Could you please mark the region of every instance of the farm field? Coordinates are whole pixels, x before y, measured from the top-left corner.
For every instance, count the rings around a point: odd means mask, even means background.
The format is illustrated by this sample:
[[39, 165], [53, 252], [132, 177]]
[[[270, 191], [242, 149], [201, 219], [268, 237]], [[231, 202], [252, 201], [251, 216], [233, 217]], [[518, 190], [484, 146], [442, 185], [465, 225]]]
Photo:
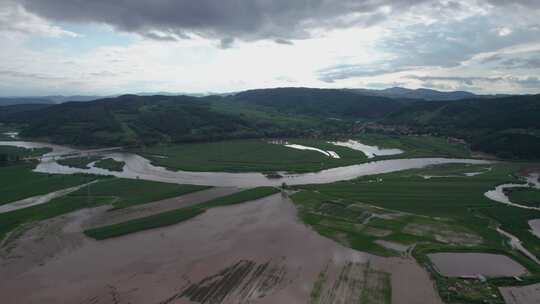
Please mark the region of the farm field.
[[[0, 213], [0, 240], [4, 238], [6, 234], [18, 228], [22, 225], [32, 222], [40, 221], [55, 217], [82, 209], [106, 205], [111, 205], [112, 209], [119, 209], [182, 195], [197, 191], [207, 189], [208, 187], [186, 185], [170, 184], [146, 181], [133, 180], [113, 178], [101, 178], [96, 183], [86, 186], [79, 190], [62, 197], [57, 198], [47, 203], [18, 210], [5, 213]], [[94, 176], [80, 176], [80, 183], [87, 183], [98, 178]], [[47, 187], [51, 187], [50, 183]]]
[[[293, 139], [280, 142], [303, 145], [337, 153], [341, 158], [332, 158], [318, 152], [292, 149], [279, 144], [273, 144], [263, 140], [241, 140], [191, 144], [171, 145], [163, 145], [142, 149], [135, 152], [151, 160], [154, 164], [175, 170], [194, 171], [258, 172], [272, 172], [277, 171], [302, 172], [319, 171], [325, 169], [367, 162], [368, 158], [362, 152], [331, 144], [327, 140]], [[411, 137], [395, 138], [390, 136], [366, 137], [368, 144], [380, 144], [384, 147], [403, 149], [406, 154], [373, 158], [368, 161], [392, 158], [421, 157], [467, 157], [471, 155], [463, 145], [448, 143], [446, 139], [425, 137]]]
[[87, 230], [83, 233], [92, 238], [99, 240], [120, 236], [140, 231], [167, 226], [179, 223], [203, 213], [210, 208], [238, 204], [259, 199], [276, 193], [280, 190], [270, 187], [260, 187], [242, 191], [226, 196], [218, 198], [193, 206], [165, 212], [150, 216], [136, 219], [129, 221], [102, 227]]
[[[494, 229], [498, 226], [521, 239], [527, 249], [538, 257], [540, 253], [537, 238], [531, 233], [527, 221], [540, 217], [540, 212], [510, 207], [487, 199], [483, 194], [499, 184], [518, 181], [517, 173], [523, 165], [517, 164], [501, 163], [488, 165], [446, 165], [364, 177], [352, 181], [321, 185], [309, 185], [296, 187], [299, 191], [291, 197], [299, 209], [301, 219], [322, 234], [352, 248], [385, 256], [411, 254], [431, 271], [441, 294], [448, 298], [448, 303], [458, 303], [462, 301], [479, 301], [487, 297], [493, 298], [493, 303], [504, 303], [500, 294], [489, 292], [496, 289], [500, 281], [491, 279], [486, 283], [473, 283], [456, 278], [446, 278], [437, 273], [427, 257], [428, 253], [449, 251], [480, 252], [492, 252], [507, 255], [527, 267], [532, 274], [528, 280], [536, 282], [540, 273], [540, 266], [505, 244], [504, 238]], [[473, 172], [482, 174], [468, 175]]]

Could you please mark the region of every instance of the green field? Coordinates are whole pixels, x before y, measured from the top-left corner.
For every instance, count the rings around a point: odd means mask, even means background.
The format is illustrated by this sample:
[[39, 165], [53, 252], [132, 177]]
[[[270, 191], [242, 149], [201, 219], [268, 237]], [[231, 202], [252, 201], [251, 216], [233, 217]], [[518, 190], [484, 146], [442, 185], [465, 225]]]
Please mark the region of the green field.
[[[395, 148], [403, 150], [405, 153], [398, 155], [391, 156], [390, 158], [401, 158], [424, 157], [446, 157], [467, 158], [471, 156], [471, 153], [467, 146], [457, 143], [450, 143], [447, 139], [442, 137], [424, 136], [389, 135], [374, 134], [365, 134], [358, 136], [358, 140], [367, 145], [375, 145], [381, 148]], [[387, 157], [378, 157], [381, 158], [389, 158]]]
[[100, 160], [100, 158], [98, 157], [71, 157], [73, 158], [68, 158], [57, 160], [57, 163], [61, 165], [77, 168], [82, 169], [90, 169], [89, 164], [96, 161]]
[[[366, 159], [362, 152], [349, 150], [346, 158], [340, 159], [333, 159], [318, 152], [312, 151], [303, 151], [290, 148], [281, 145], [268, 143], [262, 140], [238, 140], [209, 143], [155, 146], [144, 150], [136, 151], [141, 155], [152, 160], [155, 164], [174, 169], [190, 171], [211, 171], [244, 172], [291, 171], [297, 172], [316, 171], [332, 167], [342, 166], [362, 162]], [[343, 150], [337, 147], [333, 151]], [[319, 141], [318, 144], [324, 144], [324, 141]]]
[[7, 155], [11, 157], [16, 157], [20, 158], [29, 157], [37, 157], [47, 153], [51, 151], [51, 149], [47, 148], [45, 148], [27, 149], [13, 146], [0, 146], [0, 155]]
[[109, 170], [110, 171], [122, 172], [124, 165], [125, 167], [125, 162], [117, 161], [111, 158], [105, 158], [107, 159], [102, 159], [98, 161], [95, 163], [95, 167]]
[[56, 175], [32, 172], [35, 165], [27, 163], [28, 164], [21, 164], [4, 167], [0, 167], [0, 205], [34, 196], [41, 195], [86, 183], [90, 179], [86, 176], [81, 174], [69, 175]]
[[[446, 278], [437, 274], [426, 257], [428, 252], [453, 251], [474, 251], [503, 253], [515, 259], [528, 268], [532, 275], [524, 278], [528, 282], [540, 282], [540, 267], [504, 243], [504, 238], [494, 230], [497, 225], [520, 238], [528, 250], [540, 258], [540, 241], [529, 231], [528, 220], [540, 217], [540, 212], [510, 207], [487, 199], [483, 194], [500, 184], [520, 181], [515, 175], [523, 164], [499, 163], [490, 165], [446, 165], [364, 177], [351, 181], [322, 185], [309, 185], [297, 187], [300, 191], [291, 197], [299, 209], [300, 218], [320, 233], [352, 248], [385, 256], [402, 254], [379, 244], [381, 240], [408, 246], [416, 243], [414, 255], [432, 274], [436, 280], [439, 291], [449, 303], [482, 303], [486, 296], [493, 297], [489, 291], [500, 285], [516, 284], [520, 282], [504, 280], [491, 280], [486, 283], [467, 282], [461, 279]], [[501, 303], [502, 299], [498, 296], [488, 303]], [[468, 177], [464, 173], [485, 172], [479, 175]], [[427, 179], [422, 176], [442, 176]]]
[[[55, 199], [48, 203], [1, 214], [0, 215], [0, 241], [9, 232], [25, 223], [43, 220], [75, 211], [81, 209], [103, 205], [112, 205], [113, 209], [124, 208], [131, 206], [143, 204], [177, 196], [208, 188], [209, 187], [171, 184], [155, 182], [136, 180], [112, 178], [102, 178], [98, 182], [94, 183], [68, 195]], [[94, 176], [83, 176], [80, 180], [85, 183], [96, 178]]]
[[100, 240], [124, 235], [145, 230], [172, 225], [187, 220], [200, 214], [211, 208], [241, 203], [254, 200], [265, 197], [278, 192], [278, 189], [270, 187], [260, 187], [258, 188], [250, 189], [202, 203], [198, 205], [161, 213], [154, 215], [112, 225], [86, 230], [85, 234], [95, 239]]
[[509, 191], [508, 195], [511, 201], [517, 203], [521, 205], [529, 206], [538, 207], [540, 206], [540, 189], [522, 188], [516, 188]]
[[[319, 171], [325, 169], [362, 163], [369, 160], [362, 152], [331, 144], [325, 140], [301, 139], [288, 139], [289, 144], [298, 144], [336, 152], [341, 158], [335, 159], [315, 151], [304, 151], [290, 148], [276, 144], [271, 144], [264, 140], [240, 140], [205, 143], [173, 145], [160, 145], [134, 151], [151, 160], [154, 164], [177, 170], [194, 171], [258, 172], [271, 172], [278, 171], [301, 172]], [[414, 137], [368, 136], [369, 142], [387, 147], [405, 149], [406, 154], [376, 158], [375, 159], [437, 156], [464, 157], [471, 156], [464, 145], [449, 144], [445, 139], [430, 137]]]

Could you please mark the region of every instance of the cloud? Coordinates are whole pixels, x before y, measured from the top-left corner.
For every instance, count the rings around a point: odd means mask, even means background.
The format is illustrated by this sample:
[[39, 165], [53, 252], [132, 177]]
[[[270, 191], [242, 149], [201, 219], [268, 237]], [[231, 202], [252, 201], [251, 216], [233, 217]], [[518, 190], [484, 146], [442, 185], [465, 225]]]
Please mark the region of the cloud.
[[507, 79], [503, 77], [471, 77], [449, 76], [422, 76], [410, 75], [406, 77], [406, 78], [419, 80], [425, 82], [443, 81], [446, 82], [456, 82], [462, 84], [471, 86], [480, 81], [485, 82], [494, 82], [503, 81]]
[[64, 30], [60, 27], [51, 25], [45, 20], [39, 17], [29, 13], [22, 7], [11, 1], [4, 1], [0, 3], [0, 32], [22, 34], [29, 34], [53, 37], [59, 37], [64, 36], [75, 37], [79, 36], [75, 33]]
[[[291, 40], [310, 37], [310, 29], [327, 29], [360, 25], [369, 26], [385, 20], [389, 14], [395, 14], [412, 9], [415, 5], [431, 1], [429, 0], [260, 0], [229, 0], [225, 1], [207, 0], [167, 0], [155, 1], [139, 0], [121, 1], [99, 0], [20, 0], [19, 2], [29, 11], [45, 18], [59, 22], [106, 23], [122, 31], [138, 33], [146, 37], [160, 39], [164, 37], [179, 39], [195, 35], [218, 39], [233, 37], [244, 40], [279, 39]], [[164, 34], [156, 36], [155, 30]]]
[[540, 90], [540, 79], [536, 76], [514, 77], [516, 76], [502, 76], [490, 77], [478, 76], [470, 77], [448, 76], [422, 76], [410, 75], [405, 78], [418, 80], [422, 81], [424, 87], [439, 87], [454, 88], [457, 86], [451, 86], [447, 83], [452, 83], [457, 84], [462, 87], [474, 88], [475, 89], [481, 85], [499, 83], [512, 85], [516, 85], [523, 88]]
[[231, 48], [234, 44], [235, 39], [231, 37], [226, 37], [221, 39], [219, 47], [222, 49], [226, 49]]
[[324, 82], [331, 83], [336, 81], [350, 78], [361, 77], [370, 77], [401, 72], [409, 70], [409, 67], [387, 67], [385, 68], [378, 65], [354, 64], [342, 64], [320, 70], [318, 71], [319, 75], [319, 79]]
[[17, 71], [9, 70], [0, 70], [0, 77], [4, 77], [19, 78], [31, 79], [43, 81], [50, 81], [63, 80], [67, 79], [65, 77], [49, 75], [45, 74], [37, 73], [29, 73]]

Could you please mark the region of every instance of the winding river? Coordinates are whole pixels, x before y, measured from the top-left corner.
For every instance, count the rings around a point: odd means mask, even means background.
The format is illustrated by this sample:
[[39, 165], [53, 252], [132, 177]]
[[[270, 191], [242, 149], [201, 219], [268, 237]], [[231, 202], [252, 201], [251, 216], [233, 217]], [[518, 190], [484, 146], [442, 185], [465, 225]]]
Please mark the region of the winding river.
[[173, 171], [153, 165], [149, 160], [133, 153], [93, 150], [104, 157], [112, 158], [126, 163], [122, 172], [114, 172], [92, 166], [89, 170], [64, 166], [57, 163], [54, 156], [61, 158], [63, 154], [87, 153], [88, 151], [52, 144], [20, 141], [0, 141], [0, 145], [8, 145], [26, 148], [41, 148], [45, 147], [52, 148], [51, 152], [45, 155], [35, 169], [36, 172], [59, 174], [88, 173], [102, 175], [113, 175], [118, 177], [175, 183], [211, 186], [232, 186], [239, 187], [278, 186], [284, 182], [290, 185], [309, 184], [321, 184], [354, 179], [361, 176], [385, 173], [417, 168], [421, 168], [432, 165], [455, 163], [472, 164], [488, 164], [492, 162], [484, 160], [439, 158], [420, 158], [385, 160], [329, 169], [313, 173], [293, 174], [281, 172], [282, 178], [268, 178], [260, 173], [197, 172], [179, 171]]

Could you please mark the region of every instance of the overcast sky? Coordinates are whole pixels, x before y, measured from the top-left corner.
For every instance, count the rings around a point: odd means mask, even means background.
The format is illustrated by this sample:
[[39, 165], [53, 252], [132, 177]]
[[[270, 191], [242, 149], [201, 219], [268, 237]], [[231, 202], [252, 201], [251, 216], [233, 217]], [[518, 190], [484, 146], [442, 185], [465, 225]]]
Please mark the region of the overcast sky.
[[0, 96], [17, 96], [60, 94], [68, 95], [79, 94], [100, 95], [145, 92], [229, 92], [253, 88], [284, 86], [378, 88], [398, 86], [414, 88], [423, 87], [444, 90], [465, 90], [481, 93], [540, 93], [540, 0], [468, 0], [464, 1], [400, 0], [83, 0], [0, 0]]

